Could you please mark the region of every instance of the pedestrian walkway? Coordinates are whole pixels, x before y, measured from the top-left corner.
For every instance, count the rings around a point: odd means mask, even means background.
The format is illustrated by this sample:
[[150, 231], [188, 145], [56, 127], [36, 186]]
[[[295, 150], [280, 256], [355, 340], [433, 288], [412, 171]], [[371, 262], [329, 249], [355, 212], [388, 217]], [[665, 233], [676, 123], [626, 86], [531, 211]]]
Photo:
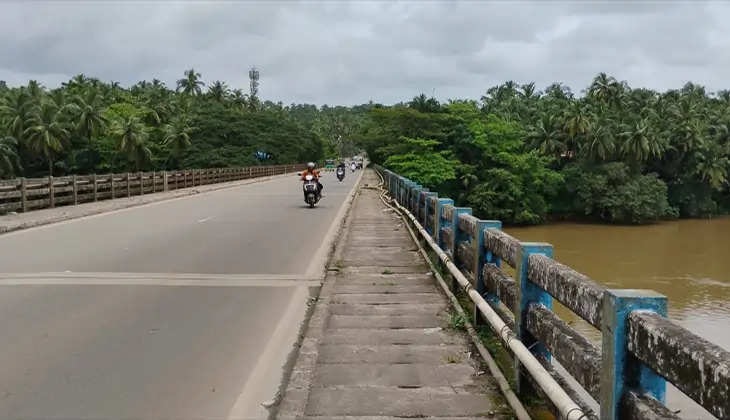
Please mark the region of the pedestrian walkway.
[[[355, 201], [344, 242], [337, 252], [313, 315], [278, 413], [280, 418], [305, 418], [318, 419], [351, 418], [512, 418], [509, 409], [503, 402], [497, 386], [481, 366], [465, 334], [450, 328], [450, 305], [417, 249], [401, 219], [382, 203], [377, 190], [363, 188]], [[377, 175], [370, 170], [363, 178], [363, 184], [377, 185]]]

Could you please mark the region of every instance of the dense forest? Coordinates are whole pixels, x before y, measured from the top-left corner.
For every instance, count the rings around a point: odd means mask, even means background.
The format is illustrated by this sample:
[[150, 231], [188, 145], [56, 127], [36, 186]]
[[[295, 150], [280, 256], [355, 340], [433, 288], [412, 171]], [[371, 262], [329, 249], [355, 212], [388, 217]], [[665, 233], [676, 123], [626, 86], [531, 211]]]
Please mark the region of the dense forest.
[[[160, 80], [142, 81], [126, 89], [114, 82], [108, 83], [79, 74], [58, 88], [48, 89], [33, 80], [27, 86], [11, 87], [0, 81], [0, 177], [103, 173], [135, 170], [220, 167], [302, 162], [347, 152], [350, 124], [352, 109], [343, 107], [317, 107], [313, 105], [284, 105], [260, 100], [254, 87], [248, 94], [239, 89], [232, 89], [219, 80], [205, 86], [200, 73], [190, 68], [171, 90]], [[258, 159], [255, 152], [263, 152], [264, 160]]]
[[599, 74], [580, 97], [562, 84], [553, 84], [540, 93], [533, 84], [518, 85], [511, 81], [489, 89], [480, 101], [453, 100], [441, 105], [437, 100], [421, 95], [406, 103], [387, 108], [374, 107], [358, 138], [373, 160], [473, 209], [481, 218], [492, 218], [515, 224], [534, 224], [556, 219], [599, 220], [614, 223], [643, 223], [679, 217], [707, 217], [730, 211], [730, 188], [728, 181], [730, 146], [730, 90], [709, 94], [700, 86], [689, 83], [682, 88], [661, 93], [646, 89], [635, 89], [604, 74]]
[[[680, 217], [705, 217], [730, 212], [730, 91], [707, 93], [703, 87], [689, 83], [680, 89], [662, 92], [632, 87], [602, 73], [579, 96], [558, 82], [540, 92], [533, 83], [519, 85], [511, 81], [488, 89], [480, 100], [453, 100], [443, 103], [423, 95], [389, 107], [371, 103], [350, 107], [276, 103], [260, 100], [254, 83], [247, 94], [218, 80], [205, 85], [200, 74], [190, 68], [172, 89], [158, 80], [140, 82], [128, 88], [80, 75], [51, 90], [31, 80], [27, 86], [9, 87], [0, 81], [0, 177], [158, 169], [219, 167], [299, 162], [348, 155], [364, 149], [371, 159], [471, 208], [479, 216], [516, 224], [535, 224], [550, 220], [598, 220], [614, 223], [641, 223]], [[267, 160], [256, 159], [259, 150], [269, 155]]]

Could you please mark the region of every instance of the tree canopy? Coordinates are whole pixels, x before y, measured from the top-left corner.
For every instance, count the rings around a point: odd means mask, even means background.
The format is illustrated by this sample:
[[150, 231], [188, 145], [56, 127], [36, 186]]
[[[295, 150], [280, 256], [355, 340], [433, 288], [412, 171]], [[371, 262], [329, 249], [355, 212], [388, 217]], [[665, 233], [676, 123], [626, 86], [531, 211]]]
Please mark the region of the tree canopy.
[[[170, 90], [161, 80], [141, 81], [127, 88], [80, 74], [52, 90], [33, 80], [16, 88], [0, 82], [0, 177], [81, 174], [156, 169], [197, 168], [299, 162], [350, 156], [364, 149], [371, 159], [471, 208], [481, 217], [501, 219], [507, 223], [530, 224], [557, 219], [585, 219], [619, 223], [642, 223], [676, 217], [705, 217], [730, 212], [730, 90], [711, 93], [695, 83], [664, 92], [634, 87], [600, 72], [580, 96], [559, 82], [540, 90], [534, 83], [520, 84], [510, 81], [486, 89], [480, 100], [458, 99], [442, 103], [423, 94], [393, 106], [371, 103], [349, 106], [274, 103], [218, 80], [207, 84], [200, 73], [190, 67]], [[263, 152], [270, 160], [259, 162], [256, 152]]]

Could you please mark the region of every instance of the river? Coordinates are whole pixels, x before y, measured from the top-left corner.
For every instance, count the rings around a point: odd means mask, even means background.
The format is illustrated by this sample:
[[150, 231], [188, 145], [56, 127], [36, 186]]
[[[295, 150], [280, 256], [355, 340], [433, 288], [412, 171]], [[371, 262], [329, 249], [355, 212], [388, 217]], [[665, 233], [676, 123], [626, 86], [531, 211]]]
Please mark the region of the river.
[[[609, 288], [651, 289], [667, 295], [669, 303], [669, 317], [696, 334], [730, 351], [730, 217], [705, 220], [682, 220], [643, 226], [627, 226], [563, 223], [521, 228], [505, 228], [506, 232], [522, 241], [548, 242], [554, 246], [554, 258]], [[714, 418], [670, 385], [668, 392], [668, 406], [674, 410], [681, 410], [679, 415], [687, 419]], [[563, 319], [574, 322], [576, 327], [599, 344], [600, 338], [598, 331], [582, 321], [578, 322], [575, 315], [562, 308], [557, 311]]]

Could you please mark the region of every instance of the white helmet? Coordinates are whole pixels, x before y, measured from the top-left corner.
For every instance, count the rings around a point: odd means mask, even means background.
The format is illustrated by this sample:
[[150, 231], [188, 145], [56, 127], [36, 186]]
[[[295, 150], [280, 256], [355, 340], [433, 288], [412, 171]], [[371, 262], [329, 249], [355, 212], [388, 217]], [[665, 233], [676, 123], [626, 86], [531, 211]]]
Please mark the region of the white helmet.
[[309, 162], [307, 165], [308, 169], [312, 170], [313, 169], [315, 168], [315, 163], [313, 162]]

